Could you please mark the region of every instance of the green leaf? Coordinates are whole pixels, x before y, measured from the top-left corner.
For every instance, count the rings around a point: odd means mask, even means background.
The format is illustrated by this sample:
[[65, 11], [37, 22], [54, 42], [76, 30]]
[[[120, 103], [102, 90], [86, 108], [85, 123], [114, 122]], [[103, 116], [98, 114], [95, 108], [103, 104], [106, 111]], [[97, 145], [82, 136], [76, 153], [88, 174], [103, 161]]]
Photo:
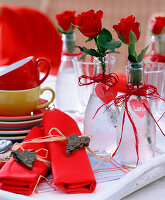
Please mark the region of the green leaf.
[[137, 61], [135, 57], [133, 55], [129, 54], [128, 59], [129, 61], [133, 63], [137, 63]]
[[71, 25], [75, 27], [80, 30], [79, 28], [80, 27], [76, 25], [71, 23]]
[[161, 32], [161, 35], [165, 33], [165, 28], [164, 26]]
[[63, 30], [62, 27], [61, 27], [58, 25], [57, 24], [58, 31], [62, 33], [66, 34], [66, 31]]
[[134, 44], [138, 41], [137, 40], [136, 36], [132, 30], [131, 30], [129, 38], [129, 44]]
[[99, 57], [103, 57], [103, 55], [99, 53], [94, 49], [88, 49], [85, 47], [76, 46], [81, 50], [81, 51], [92, 56]]
[[119, 38], [123, 43], [128, 45], [128, 44], [124, 39], [121, 34], [117, 31], [116, 30], [117, 34], [118, 32]]
[[120, 47], [122, 43], [120, 41], [116, 41], [113, 37], [111, 43], [113, 43], [115, 47], [115, 48], [119, 48]]
[[110, 42], [112, 40], [112, 36], [109, 30], [108, 30], [104, 28], [100, 31], [98, 38], [99, 45], [100, 44]]
[[78, 59], [80, 60], [84, 59], [87, 54], [85, 54], [81, 55], [82, 56]]
[[64, 31], [63, 28], [58, 25], [57, 24], [58, 31], [64, 34], [72, 34], [73, 32], [72, 25], [70, 25], [70, 26], [68, 30], [69, 31]]
[[140, 62], [142, 61], [148, 49], [149, 45], [148, 46], [144, 48], [138, 56], [137, 61]]
[[110, 42], [100, 44], [100, 46], [106, 49], [113, 51], [115, 51], [115, 48], [119, 48], [121, 46], [121, 42], [119, 41], [115, 41], [114, 39]]
[[95, 38], [89, 38], [84, 42], [86, 43], [94, 39]]
[[115, 49], [114, 45], [109, 42], [101, 44], [100, 45], [100, 46], [106, 49], [114, 51]]
[[73, 32], [72, 26], [71, 24], [67, 32], [65, 33], [69, 34], [72, 34]]

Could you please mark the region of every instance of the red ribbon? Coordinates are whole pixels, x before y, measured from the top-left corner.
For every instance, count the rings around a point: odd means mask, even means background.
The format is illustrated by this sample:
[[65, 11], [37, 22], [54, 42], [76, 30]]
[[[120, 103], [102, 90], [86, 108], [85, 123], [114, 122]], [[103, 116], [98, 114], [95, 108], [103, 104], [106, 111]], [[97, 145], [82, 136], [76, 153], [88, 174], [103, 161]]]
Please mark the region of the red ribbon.
[[[104, 77], [102, 73], [99, 74], [95, 75], [96, 76], [91, 76], [83, 75], [78, 78], [78, 82], [79, 86], [90, 85], [94, 83], [103, 83], [109, 87], [113, 87], [119, 82], [119, 78], [118, 77], [115, 73], [105, 74]], [[81, 83], [82, 79], [85, 79], [90, 81], [87, 83], [82, 83], [82, 81]]]
[[[103, 83], [109, 87], [113, 87], [117, 85], [116, 84], [119, 82], [119, 78], [115, 73], [105, 74], [104, 77], [102, 73], [99, 73], [101, 74], [97, 74], [96, 76], [91, 76], [83, 75], [78, 78], [78, 82], [79, 86], [90, 85], [94, 83]], [[93, 117], [92, 119], [94, 119], [96, 115], [101, 108], [102, 107], [106, 104], [102, 104], [96, 111], [96, 112]], [[83, 79], [91, 81], [87, 83], [82, 83], [81, 80]]]
[[[135, 88], [131, 85], [126, 85], [126, 91], [124, 95], [120, 95], [119, 97], [115, 98], [114, 102], [115, 106], [124, 106], [125, 108], [123, 116], [122, 127], [121, 135], [120, 140], [118, 146], [115, 151], [112, 155], [112, 157], [115, 156], [116, 153], [119, 148], [120, 145], [122, 140], [123, 130], [125, 119], [125, 112], [126, 112], [133, 128], [134, 133], [135, 137], [136, 145], [135, 143], [136, 147], [137, 159], [137, 165], [139, 161], [139, 151], [138, 147], [139, 143], [137, 129], [134, 123], [130, 113], [128, 110], [127, 105], [128, 99], [129, 101], [130, 96], [134, 95], [139, 97], [145, 97], [151, 99], [160, 99], [164, 101], [165, 103], [165, 99], [158, 94], [157, 89], [155, 86], [151, 85], [143, 85], [143, 86], [139, 88]], [[165, 135], [157, 122], [153, 116], [151, 112], [145, 104], [144, 102], [143, 104], [144, 106], [150, 115], [153, 119], [160, 130], [164, 136], [165, 136]]]
[[130, 96], [134, 95], [137, 96], [141, 97], [141, 96], [151, 99], [162, 99], [163, 101], [163, 98], [158, 94], [157, 89], [155, 86], [151, 85], [143, 85], [142, 87], [138, 88], [136, 88], [131, 85], [126, 85], [126, 90], [124, 95], [120, 95], [119, 97], [115, 98], [114, 102], [116, 106], [121, 106], [129, 100]]

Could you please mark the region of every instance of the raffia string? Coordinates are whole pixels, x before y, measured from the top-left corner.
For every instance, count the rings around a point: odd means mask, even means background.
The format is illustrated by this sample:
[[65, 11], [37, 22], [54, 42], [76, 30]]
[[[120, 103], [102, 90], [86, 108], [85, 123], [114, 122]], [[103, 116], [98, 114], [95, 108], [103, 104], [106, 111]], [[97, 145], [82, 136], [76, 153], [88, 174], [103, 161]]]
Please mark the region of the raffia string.
[[[36, 155], [36, 159], [41, 162], [42, 162], [48, 166], [49, 168], [51, 166], [51, 162], [47, 160], [46, 159], [48, 155], [48, 150], [43, 148], [41, 148], [35, 151]], [[20, 150], [21, 148], [23, 152], [25, 150], [21, 145], [25, 143], [25, 142], [22, 143], [15, 143], [12, 150], [16, 150], [20, 148]], [[46, 152], [46, 155], [44, 156], [37, 155], [38, 152], [42, 150]]]
[[48, 182], [52, 183], [52, 181], [50, 181], [45, 177], [41, 175], [40, 175], [36, 183], [32, 193], [31, 196], [33, 195], [41, 179], [44, 179]]
[[[53, 128], [50, 129], [49, 134], [48, 136], [47, 136], [36, 138], [22, 142], [21, 144], [20, 142], [20, 145], [30, 143], [35, 143], [50, 142], [62, 141], [66, 141], [67, 139], [67, 137], [62, 134], [62, 132], [58, 129], [53, 127]], [[98, 163], [100, 164], [96, 166], [98, 167], [101, 163], [104, 162], [110, 162], [112, 158], [111, 155], [107, 155], [106, 157], [101, 157], [95, 154], [89, 147], [85, 147], [91, 154], [93, 156], [99, 160], [102, 161]], [[52, 135], [52, 131], [54, 130], [56, 131], [60, 134], [58, 135]], [[89, 136], [91, 135], [85, 135], [84, 137], [87, 136], [91, 137]], [[108, 156], [111, 158], [107, 159], [107, 157]], [[77, 136], [79, 137], [83, 137], [84, 136]]]

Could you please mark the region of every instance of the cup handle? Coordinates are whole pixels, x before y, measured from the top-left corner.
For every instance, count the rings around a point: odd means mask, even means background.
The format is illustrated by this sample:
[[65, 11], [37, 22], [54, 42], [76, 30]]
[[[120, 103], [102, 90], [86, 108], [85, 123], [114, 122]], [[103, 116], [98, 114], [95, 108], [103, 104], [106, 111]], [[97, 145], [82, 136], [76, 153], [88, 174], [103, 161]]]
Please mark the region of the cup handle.
[[47, 66], [47, 71], [44, 77], [39, 81], [39, 85], [45, 81], [45, 80], [48, 76], [50, 72], [51, 68], [51, 64], [49, 60], [45, 58], [39, 58], [37, 59], [36, 60], [36, 64], [38, 68], [40, 66], [38, 65], [42, 62], [45, 62]]
[[44, 91], [48, 90], [52, 93], [52, 97], [51, 100], [43, 104], [39, 105], [37, 105], [36, 109], [46, 108], [44, 107], [46, 107], [54, 101], [55, 97], [55, 93], [53, 89], [49, 87], [45, 87], [45, 88], [40, 89], [40, 93], [41, 95]]

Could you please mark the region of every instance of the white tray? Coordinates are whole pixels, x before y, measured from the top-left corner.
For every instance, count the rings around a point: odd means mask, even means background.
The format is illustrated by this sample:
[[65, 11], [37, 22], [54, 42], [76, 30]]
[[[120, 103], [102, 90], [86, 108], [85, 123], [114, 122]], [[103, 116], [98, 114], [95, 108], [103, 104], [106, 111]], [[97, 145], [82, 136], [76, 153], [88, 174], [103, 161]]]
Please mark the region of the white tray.
[[94, 193], [90, 194], [73, 194], [75, 195], [66, 194], [61, 191], [49, 192], [37, 194], [32, 195], [31, 197], [27, 197], [23, 195], [19, 195], [0, 190], [0, 194], [1, 200], [32, 200], [36, 199], [43, 200], [47, 199], [52, 200], [56, 199], [59, 200], [119, 200], [124, 197], [135, 191], [156, 180], [163, 176], [165, 176], [165, 154], [154, 158], [147, 163], [144, 164], [138, 167], [130, 172], [122, 178], [118, 180], [108, 182], [104, 183], [98, 184]]
[[[162, 177], [165, 176], [165, 154], [156, 157], [144, 164], [139, 166], [131, 171], [123, 177], [121, 179], [98, 184], [97, 185], [95, 192], [91, 194], [67, 194], [59, 190], [37, 194], [35, 194], [29, 197], [23, 195], [19, 195], [4, 191], [0, 190], [0, 194], [1, 200], [30, 200], [34, 199], [39, 200], [47, 200], [45, 199], [53, 200], [57, 199], [58, 200], [119, 200], [123, 198], [137, 190]], [[165, 137], [158, 133], [157, 136], [158, 134], [157, 140], [159, 144], [159, 148], [164, 147], [165, 141]], [[153, 199], [155, 199], [154, 195], [155, 191], [151, 190], [153, 191], [150, 191], [151, 195], [153, 192]], [[145, 191], [142, 192], [145, 193]], [[146, 197], [145, 200], [147, 200]], [[135, 199], [134, 197], [133, 200]]]
[[[131, 171], [123, 177], [121, 179], [98, 184], [94, 193], [90, 194], [67, 194], [59, 190], [58, 191], [41, 193], [39, 194], [35, 194], [29, 197], [8, 192], [0, 190], [0, 200], [119, 200], [123, 198], [126, 200], [127, 198], [126, 196], [141, 188], [142, 188], [150, 183], [152, 183], [149, 188], [150, 197], [148, 199], [145, 194], [148, 188], [147, 189], [139, 190], [138, 195], [135, 193], [133, 198], [129, 197], [128, 199], [135, 200], [163, 200], [165, 199], [164, 194], [165, 194], [164, 190], [165, 186], [165, 179], [161, 183], [157, 181], [154, 185], [152, 182], [164, 176], [165, 176], [165, 154], [156, 157], [149, 161], [149, 162], [137, 167]], [[157, 141], [158, 147], [165, 152], [165, 137], [158, 133]], [[53, 85], [54, 81], [54, 76], [51, 80], [49, 77], [49, 86]], [[164, 128], [165, 133], [165, 124], [161, 123], [160, 126]], [[158, 192], [160, 191], [162, 192], [157, 199]], [[139, 192], [141, 193], [139, 196]]]

